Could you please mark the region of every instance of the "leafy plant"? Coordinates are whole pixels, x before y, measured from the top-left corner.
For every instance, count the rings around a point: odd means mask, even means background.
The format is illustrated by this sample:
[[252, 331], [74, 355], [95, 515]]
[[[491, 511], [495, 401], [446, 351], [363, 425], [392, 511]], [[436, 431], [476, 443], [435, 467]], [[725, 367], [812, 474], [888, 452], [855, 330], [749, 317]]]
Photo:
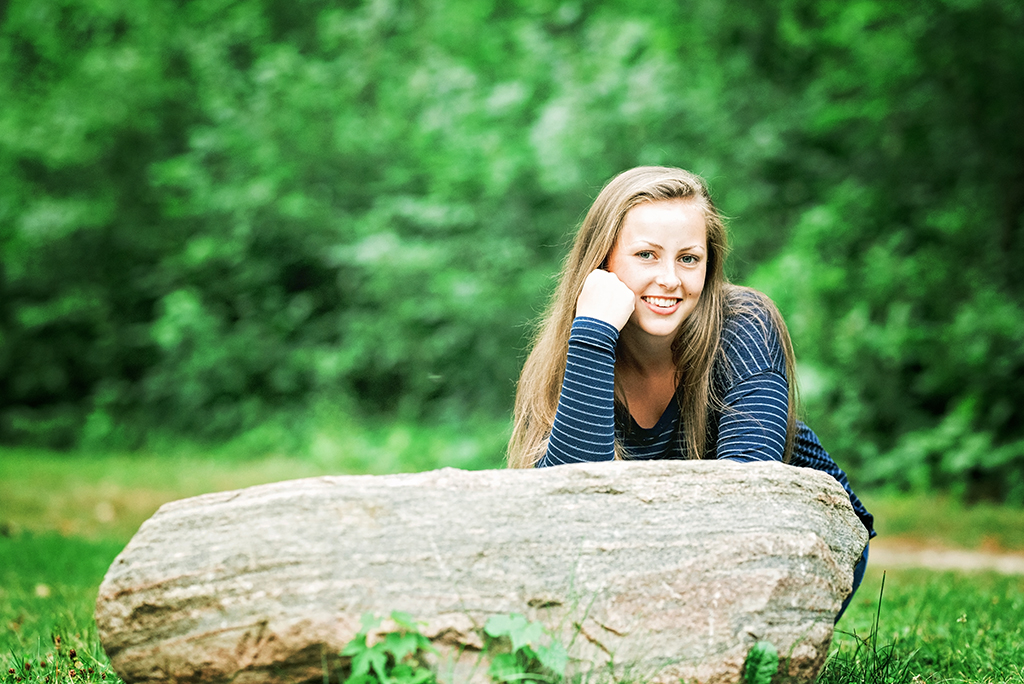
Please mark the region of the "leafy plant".
[[[370, 633], [381, 624], [381, 620], [369, 614], [362, 617], [362, 628], [339, 654], [351, 658], [350, 672], [344, 684], [435, 684], [437, 676], [424, 659], [424, 654], [436, 651], [408, 614], [393, 611], [391, 618], [400, 629], [386, 633], [372, 645], [368, 643]], [[518, 614], [492, 616], [483, 628], [487, 638], [485, 650], [492, 655], [489, 674], [496, 683], [531, 681], [552, 683], [560, 681], [568, 662], [567, 650], [539, 623], [530, 621]]]
[[[538, 622], [532, 622], [518, 614], [492, 616], [486, 623], [484, 630], [488, 638], [487, 650], [493, 652], [489, 674], [495, 682], [537, 681], [544, 682], [556, 682], [562, 680], [568, 661], [568, 655], [564, 647]], [[504, 648], [509, 648], [507, 652], [499, 652]]]
[[744, 679], [747, 684], [769, 684], [772, 678], [778, 670], [779, 664], [779, 656], [776, 647], [768, 641], [759, 641], [749, 650], [744, 670]]
[[433, 684], [437, 677], [424, 661], [424, 654], [435, 651], [430, 642], [419, 630], [409, 614], [396, 611], [391, 613], [391, 619], [399, 626], [398, 630], [384, 634], [382, 639], [371, 645], [367, 644], [370, 631], [380, 625], [380, 619], [370, 615], [362, 616], [362, 628], [339, 654], [351, 658], [351, 668], [349, 676], [344, 680], [346, 684]]

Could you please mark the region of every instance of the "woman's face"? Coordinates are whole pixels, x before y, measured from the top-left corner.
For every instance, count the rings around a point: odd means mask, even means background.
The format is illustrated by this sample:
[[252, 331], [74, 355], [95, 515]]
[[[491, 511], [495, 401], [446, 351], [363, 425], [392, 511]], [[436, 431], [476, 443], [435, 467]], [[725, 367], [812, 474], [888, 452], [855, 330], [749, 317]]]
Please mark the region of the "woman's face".
[[632, 290], [636, 296], [635, 309], [624, 330], [656, 337], [674, 337], [679, 328], [695, 308], [704, 286], [707, 262], [707, 243], [704, 213], [699, 202], [689, 199], [673, 199], [642, 203], [627, 211], [619, 236], [608, 258], [607, 268]]

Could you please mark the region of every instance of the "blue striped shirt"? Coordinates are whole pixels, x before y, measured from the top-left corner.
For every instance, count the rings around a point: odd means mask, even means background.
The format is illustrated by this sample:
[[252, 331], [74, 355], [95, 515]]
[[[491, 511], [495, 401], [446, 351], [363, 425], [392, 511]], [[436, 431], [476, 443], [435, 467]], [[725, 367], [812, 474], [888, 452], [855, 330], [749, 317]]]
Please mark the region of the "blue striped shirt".
[[[652, 428], [641, 428], [623, 407], [617, 407], [614, 398], [614, 371], [619, 330], [608, 323], [588, 317], [576, 317], [570, 333], [566, 371], [547, 451], [537, 467], [577, 462], [612, 460], [617, 437], [630, 459], [687, 459], [687, 449], [679, 434], [680, 408], [675, 396], [657, 423]], [[743, 462], [772, 460], [783, 461], [789, 400], [784, 351], [774, 328], [767, 319], [759, 320], [747, 313], [729, 316], [723, 326], [722, 341], [725, 361], [717, 363], [713, 373], [718, 396], [723, 397], [724, 407], [711, 422], [709, 444], [716, 446], [712, 457]], [[830, 474], [846, 489], [855, 512], [873, 537], [873, 518], [853, 492], [845, 475], [806, 425], [798, 421], [790, 465], [813, 468]]]

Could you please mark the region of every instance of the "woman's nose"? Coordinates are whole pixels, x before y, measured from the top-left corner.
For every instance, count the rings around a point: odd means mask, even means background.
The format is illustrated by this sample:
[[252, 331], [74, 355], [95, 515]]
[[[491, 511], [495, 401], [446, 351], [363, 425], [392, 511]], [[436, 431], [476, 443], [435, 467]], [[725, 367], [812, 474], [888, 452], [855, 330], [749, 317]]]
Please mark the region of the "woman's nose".
[[663, 268], [658, 274], [656, 278], [657, 284], [666, 289], [671, 290], [675, 289], [680, 286], [681, 281], [676, 272], [674, 262], [673, 264], [669, 264], [667, 268]]

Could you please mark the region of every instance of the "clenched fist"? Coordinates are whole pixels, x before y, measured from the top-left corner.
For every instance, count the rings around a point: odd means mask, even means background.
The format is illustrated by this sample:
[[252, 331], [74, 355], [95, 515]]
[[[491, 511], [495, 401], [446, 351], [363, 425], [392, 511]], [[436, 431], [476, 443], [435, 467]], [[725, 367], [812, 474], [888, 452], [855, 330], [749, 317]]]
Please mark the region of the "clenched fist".
[[576, 316], [586, 316], [601, 320], [615, 326], [620, 332], [633, 313], [635, 305], [635, 295], [615, 274], [605, 270], [597, 269], [590, 273], [585, 280], [581, 293], [577, 301]]

